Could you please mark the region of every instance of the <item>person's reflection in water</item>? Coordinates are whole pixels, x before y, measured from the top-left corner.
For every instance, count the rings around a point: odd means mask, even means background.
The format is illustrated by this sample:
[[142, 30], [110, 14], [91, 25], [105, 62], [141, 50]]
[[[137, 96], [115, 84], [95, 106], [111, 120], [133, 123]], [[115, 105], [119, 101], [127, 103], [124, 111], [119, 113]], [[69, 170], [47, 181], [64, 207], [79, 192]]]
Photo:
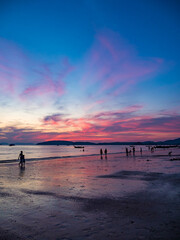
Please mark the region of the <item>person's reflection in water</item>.
[[20, 165], [19, 168], [20, 172], [19, 170], [19, 177], [23, 178], [25, 173], [25, 166], [24, 165]]

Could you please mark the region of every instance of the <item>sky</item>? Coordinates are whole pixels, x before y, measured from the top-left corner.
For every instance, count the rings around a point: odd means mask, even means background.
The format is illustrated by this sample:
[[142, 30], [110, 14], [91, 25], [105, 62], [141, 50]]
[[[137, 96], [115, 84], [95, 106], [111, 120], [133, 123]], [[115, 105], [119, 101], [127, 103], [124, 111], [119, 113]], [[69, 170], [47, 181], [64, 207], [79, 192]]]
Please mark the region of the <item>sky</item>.
[[0, 142], [15, 143], [35, 143], [51, 140], [91, 141], [95, 142], [136, 141], [156, 141], [180, 138], [180, 20], [179, 12], [180, 8], [180, 1], [172, 0], [84, 0], [0, 0]]

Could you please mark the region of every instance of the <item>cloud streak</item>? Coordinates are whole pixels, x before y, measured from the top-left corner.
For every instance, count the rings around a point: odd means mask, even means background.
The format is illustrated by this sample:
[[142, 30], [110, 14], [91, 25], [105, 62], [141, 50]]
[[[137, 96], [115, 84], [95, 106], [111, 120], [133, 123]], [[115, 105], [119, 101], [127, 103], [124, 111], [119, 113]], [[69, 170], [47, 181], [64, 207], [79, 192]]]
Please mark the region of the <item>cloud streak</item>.
[[[66, 77], [75, 69], [70, 63], [67, 57], [62, 58], [54, 63], [47, 63], [42, 60], [35, 60], [22, 52], [19, 48], [10, 42], [0, 39], [0, 78], [1, 88], [0, 90], [1, 94], [6, 95], [10, 97], [24, 101], [30, 99], [34, 101], [35, 98], [40, 98], [49, 96], [55, 99], [56, 98], [63, 95], [65, 92], [66, 84], [65, 86]], [[9, 60], [9, 55], [11, 57]]]
[[[55, 128], [48, 132], [47, 127], [46, 131], [42, 130], [38, 130], [27, 128], [23, 128], [9, 127], [1, 128], [0, 142], [8, 141], [19, 142], [36, 142], [50, 140], [76, 140], [74, 141], [83, 140], [85, 141], [90, 140], [98, 142], [99, 141], [134, 141], [157, 140], [165, 140], [168, 138], [174, 138], [179, 137], [180, 127], [180, 115], [172, 116], [160, 116], [155, 118], [150, 116], [139, 116], [141, 117], [130, 116], [127, 118], [118, 119], [117, 113], [110, 112], [106, 114], [112, 118], [110, 119], [104, 119], [104, 115], [102, 114], [97, 115], [90, 118], [73, 119], [65, 118], [62, 119], [62, 116], [57, 114], [58, 115], [47, 116], [44, 118], [45, 126], [50, 125]], [[63, 126], [63, 131], [59, 131], [59, 126]]]
[[[121, 141], [130, 141], [134, 140], [144, 141], [145, 139], [154, 140], [162, 139], [166, 140], [168, 135], [170, 137], [174, 136], [178, 137], [180, 130], [180, 115], [175, 115], [175, 114], [167, 116], [167, 114], [159, 116], [155, 114], [151, 115], [144, 115], [140, 114], [139, 110], [141, 110], [143, 106], [131, 106], [120, 111], [114, 111], [100, 112], [93, 115], [90, 115], [84, 118], [71, 118], [63, 117], [57, 114], [50, 116], [46, 116], [43, 120], [44, 125], [56, 125], [56, 130], [60, 126], [67, 131], [64, 135], [64, 139], [85, 140], [92, 139], [96, 141], [114, 141], [112, 140]], [[69, 137], [68, 136], [69, 133], [71, 133]]]
[[[59, 56], [54, 62], [47, 62], [42, 59], [34, 59], [27, 54], [23, 53], [19, 48], [11, 43], [7, 43], [0, 39], [0, 43], [3, 42], [0, 53], [0, 81], [1, 85], [0, 92], [3, 96], [14, 98], [12, 102], [16, 108], [20, 102], [26, 106], [33, 116], [35, 113], [29, 108], [36, 109], [36, 125], [31, 122], [27, 124], [28, 128], [21, 126], [27, 126], [20, 123], [18, 128], [16, 123], [23, 120], [14, 115], [14, 125], [8, 122], [6, 127], [5, 122], [3, 123], [0, 138], [2, 140], [21, 142], [35, 142], [49, 140], [81, 140], [104, 141], [137, 141], [166, 139], [170, 137], [174, 138], [180, 131], [179, 123], [180, 117], [178, 113], [157, 111], [153, 113], [145, 113], [146, 108], [144, 104], [137, 103], [129, 93], [132, 89], [140, 83], [145, 82], [158, 74], [163, 70], [165, 63], [164, 59], [156, 58], [142, 58], [134, 51], [132, 46], [126, 45], [117, 34], [112, 32], [102, 32], [97, 34], [94, 42], [92, 46], [87, 52], [82, 60], [72, 65], [68, 57], [63, 57]], [[128, 103], [119, 104], [124, 96], [128, 98]], [[59, 105], [64, 106], [59, 113]], [[22, 112], [26, 108], [22, 108]]]
[[147, 58], [145, 59], [138, 56], [132, 48], [123, 42], [119, 35], [112, 32], [104, 33], [106, 32], [97, 34], [96, 40], [89, 53], [84, 60], [84, 65], [85, 73], [81, 78], [81, 82], [84, 88], [91, 90], [92, 96], [96, 96], [95, 97], [104, 95], [117, 96], [128, 91], [130, 89], [136, 84], [142, 81], [145, 81], [151, 77], [156, 75], [161, 72], [164, 66], [164, 60], [159, 58]]

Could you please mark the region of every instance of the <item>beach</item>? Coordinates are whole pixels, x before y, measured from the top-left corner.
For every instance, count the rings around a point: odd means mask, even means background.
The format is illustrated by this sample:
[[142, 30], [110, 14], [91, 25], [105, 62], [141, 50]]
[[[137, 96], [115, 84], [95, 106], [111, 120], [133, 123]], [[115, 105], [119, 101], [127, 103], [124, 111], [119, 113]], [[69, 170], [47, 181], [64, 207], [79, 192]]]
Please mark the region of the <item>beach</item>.
[[173, 150], [172, 156], [168, 156], [169, 149], [159, 151], [138, 153], [128, 156], [124, 153], [120, 153], [103, 155], [102, 160], [99, 154], [92, 156], [81, 156], [40, 160], [27, 160], [25, 167], [20, 168], [17, 161], [0, 163], [0, 239], [14, 240], [18, 239], [41, 240], [97, 240], [105, 239], [126, 240], [144, 239], [153, 240], [176, 240], [180, 239], [180, 230], [179, 226], [180, 222], [180, 160], [180, 149]]

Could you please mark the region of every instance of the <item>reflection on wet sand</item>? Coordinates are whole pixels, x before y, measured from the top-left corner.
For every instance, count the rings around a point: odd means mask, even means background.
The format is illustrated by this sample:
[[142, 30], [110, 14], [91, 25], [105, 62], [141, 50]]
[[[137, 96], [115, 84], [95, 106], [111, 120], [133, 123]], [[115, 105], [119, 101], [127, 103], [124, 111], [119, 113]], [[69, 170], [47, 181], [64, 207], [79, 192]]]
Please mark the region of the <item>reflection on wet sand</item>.
[[[75, 239], [108, 239], [122, 240], [139, 239], [161, 239], [165, 240], [174, 239], [179, 239], [180, 233], [178, 226], [179, 222], [178, 209], [180, 208], [179, 197], [180, 192], [179, 188], [180, 176], [179, 171], [180, 161], [170, 161], [171, 157], [155, 150], [152, 154], [143, 153], [142, 155], [137, 153], [134, 155], [111, 154], [101, 156], [80, 157], [74, 158], [27, 162], [26, 169], [17, 166], [17, 163], [11, 164], [5, 164], [0, 167], [0, 210], [3, 215], [0, 215], [1, 233], [6, 235], [6, 230], [10, 234], [16, 233], [14, 239], [21, 239], [21, 235], [26, 239]], [[180, 153], [176, 151], [173, 156], [179, 157]]]
[[20, 165], [19, 168], [19, 177], [24, 177], [25, 171], [25, 166]]

